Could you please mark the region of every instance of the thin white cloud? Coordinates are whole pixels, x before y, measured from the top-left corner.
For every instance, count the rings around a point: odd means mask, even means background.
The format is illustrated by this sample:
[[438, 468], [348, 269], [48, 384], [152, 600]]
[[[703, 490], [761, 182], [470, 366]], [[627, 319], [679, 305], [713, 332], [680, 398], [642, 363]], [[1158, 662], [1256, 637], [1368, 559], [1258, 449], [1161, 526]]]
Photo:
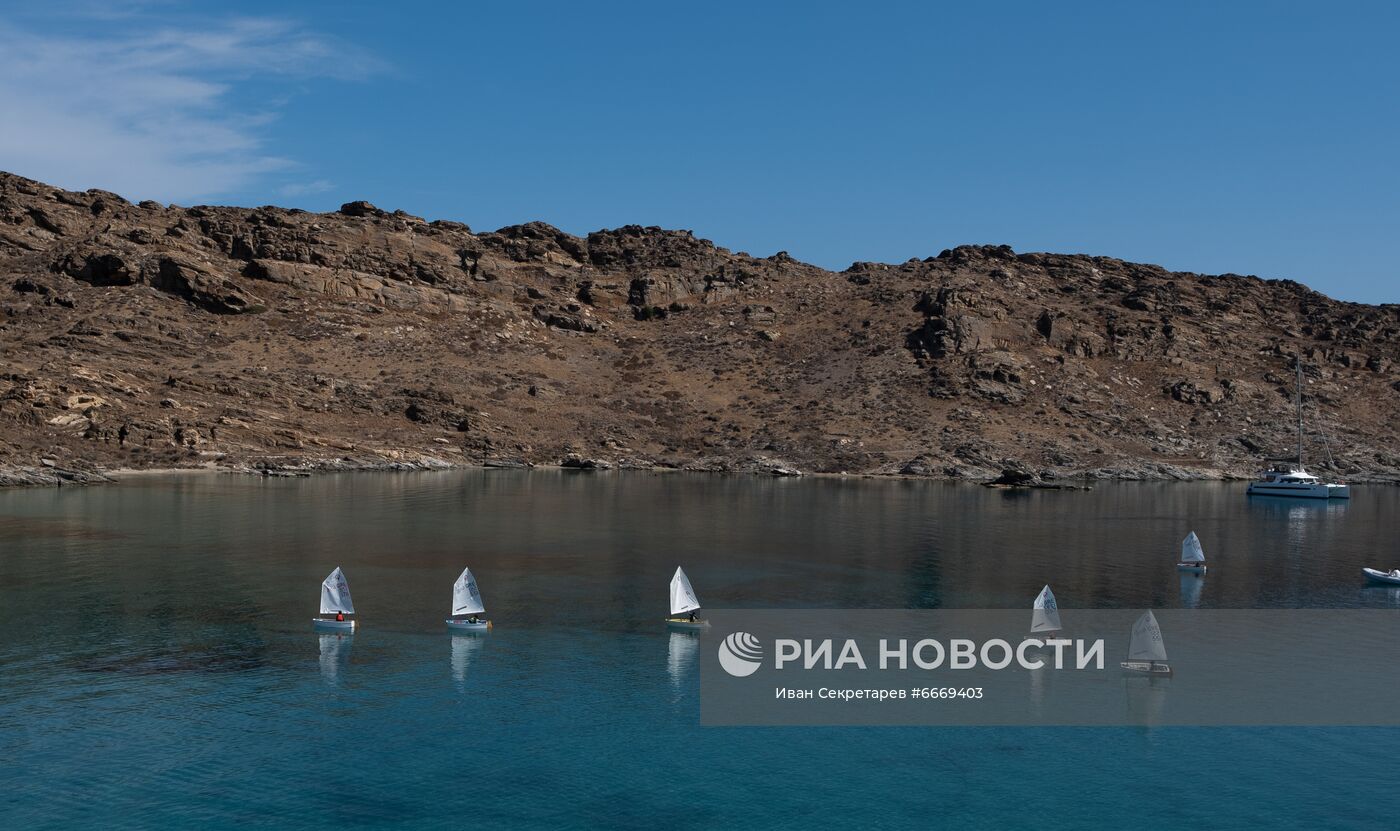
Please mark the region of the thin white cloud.
[[323, 193], [334, 189], [334, 184], [327, 180], [320, 179], [303, 183], [291, 183], [280, 186], [276, 191], [280, 196], [294, 198]]
[[284, 20], [241, 18], [213, 24], [152, 27], [148, 21], [98, 37], [59, 36], [0, 24], [0, 168], [69, 188], [105, 188], [136, 199], [183, 201], [244, 189], [266, 175], [295, 168], [295, 162], [268, 150], [259, 133], [276, 111], [241, 112], [231, 106], [229, 93], [238, 83], [265, 79], [299, 81], [313, 77], [355, 79], [377, 71], [377, 63], [350, 46], [304, 31]]

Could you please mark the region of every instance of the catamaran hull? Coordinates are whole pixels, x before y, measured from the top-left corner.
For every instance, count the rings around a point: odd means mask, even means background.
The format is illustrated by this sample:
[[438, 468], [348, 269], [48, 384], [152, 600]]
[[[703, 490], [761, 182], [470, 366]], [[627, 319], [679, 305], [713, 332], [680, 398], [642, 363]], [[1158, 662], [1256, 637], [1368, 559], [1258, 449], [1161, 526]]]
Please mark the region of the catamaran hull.
[[1172, 671], [1169, 665], [1144, 661], [1126, 661], [1120, 663], [1120, 667], [1126, 672], [1155, 677], [1171, 676]]
[[1314, 485], [1252, 482], [1248, 485], [1247, 495], [1278, 496], [1296, 498], [1329, 499], [1349, 499], [1349, 486], [1337, 484], [1320, 484]]
[[454, 632], [467, 632], [480, 633], [488, 631], [491, 627], [491, 622], [487, 620], [475, 622], [471, 622], [463, 620], [447, 619], [445, 622], [448, 629]]
[[686, 619], [667, 618], [666, 623], [668, 628], [685, 631], [697, 631], [709, 628], [710, 625], [708, 621], [702, 619], [693, 621]]
[[357, 620], [341, 620], [313, 618], [313, 628], [322, 631], [353, 632], [357, 626]]
[[1379, 583], [1391, 585], [1400, 585], [1400, 577], [1393, 576], [1389, 573], [1369, 568], [1363, 568], [1362, 571], [1370, 580]]
[[1196, 573], [1205, 573], [1207, 569], [1206, 564], [1196, 563], [1177, 563], [1177, 571]]

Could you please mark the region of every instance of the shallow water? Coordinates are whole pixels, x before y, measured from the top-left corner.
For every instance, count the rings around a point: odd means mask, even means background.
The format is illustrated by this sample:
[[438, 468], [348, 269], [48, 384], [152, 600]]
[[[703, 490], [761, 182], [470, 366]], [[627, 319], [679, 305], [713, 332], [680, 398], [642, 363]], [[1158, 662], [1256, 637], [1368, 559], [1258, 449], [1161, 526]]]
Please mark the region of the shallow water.
[[[1365, 586], [1360, 566], [1400, 567], [1400, 488], [1357, 487], [1349, 504], [1245, 498], [1240, 484], [1112, 484], [1088, 492], [1008, 492], [939, 483], [824, 479], [784, 480], [668, 474], [471, 471], [428, 474], [364, 474], [270, 481], [223, 475], [142, 478], [112, 488], [0, 491], [0, 827], [443, 827], [848, 827], [954, 825], [965, 827], [1392, 827], [1387, 801], [1372, 798], [1400, 757], [1400, 730], [1349, 728], [700, 728], [695, 655], [662, 628], [669, 574], [682, 563], [708, 607], [1024, 608], [1047, 581], [1064, 607], [1342, 608], [1400, 606], [1400, 591]], [[311, 632], [321, 578], [337, 564], [346, 569], [363, 629], [351, 638]], [[442, 627], [453, 579], [465, 564], [477, 575], [495, 630], [483, 638], [450, 637]], [[1185, 581], [1171, 568], [1181, 537], [1196, 529], [1212, 563], [1205, 580]]]

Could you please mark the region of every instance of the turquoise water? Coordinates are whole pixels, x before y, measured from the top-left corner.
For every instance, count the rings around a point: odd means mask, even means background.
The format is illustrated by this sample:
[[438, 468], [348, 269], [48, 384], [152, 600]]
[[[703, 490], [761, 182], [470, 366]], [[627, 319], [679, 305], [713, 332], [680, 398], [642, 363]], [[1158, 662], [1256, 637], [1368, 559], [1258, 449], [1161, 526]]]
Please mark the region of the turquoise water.
[[[1400, 592], [1363, 584], [1360, 566], [1400, 567], [1400, 488], [1358, 487], [1350, 504], [1247, 499], [1236, 484], [1104, 485], [1089, 493], [1011, 493], [937, 483], [828, 480], [795, 481], [663, 474], [476, 471], [433, 474], [363, 474], [269, 481], [226, 475], [144, 478], [113, 487], [0, 492], [0, 828], [24, 828], [895, 827], [1393, 827], [1390, 780], [1400, 754], [1400, 730], [1347, 728], [700, 728], [695, 657], [662, 628], [669, 575], [681, 563], [708, 607], [1024, 607], [1050, 581], [1063, 607], [1350, 608], [1400, 605]], [[483, 638], [454, 638], [442, 630], [453, 580], [465, 564], [477, 575], [495, 630]], [[321, 578], [343, 565], [364, 627], [351, 638], [311, 632]], [[1170, 567], [1181, 536], [1195, 528], [1213, 563], [1204, 582], [1188, 584]]]

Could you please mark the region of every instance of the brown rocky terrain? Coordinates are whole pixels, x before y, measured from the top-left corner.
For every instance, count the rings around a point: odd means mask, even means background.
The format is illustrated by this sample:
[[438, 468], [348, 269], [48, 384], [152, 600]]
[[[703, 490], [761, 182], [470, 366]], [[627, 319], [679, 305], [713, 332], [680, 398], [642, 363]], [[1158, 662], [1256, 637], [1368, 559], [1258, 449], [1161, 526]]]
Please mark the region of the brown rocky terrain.
[[1008, 467], [1055, 477], [1225, 477], [1251, 474], [1262, 456], [1292, 449], [1293, 354], [1306, 360], [1310, 457], [1351, 479], [1400, 479], [1400, 307], [1337, 302], [1294, 282], [1180, 273], [1105, 257], [1016, 253], [1004, 246], [966, 246], [897, 265], [859, 263], [835, 273], [777, 254], [763, 258], [726, 250], [684, 231], [632, 226], [576, 237], [539, 222], [484, 233], [358, 202], [326, 215], [286, 209], [136, 205], [103, 191], [71, 192], [0, 173], [0, 469], [3, 482], [84, 480], [110, 469], [221, 465], [268, 469], [388, 467], [528, 462], [776, 472], [841, 472], [989, 479]]

